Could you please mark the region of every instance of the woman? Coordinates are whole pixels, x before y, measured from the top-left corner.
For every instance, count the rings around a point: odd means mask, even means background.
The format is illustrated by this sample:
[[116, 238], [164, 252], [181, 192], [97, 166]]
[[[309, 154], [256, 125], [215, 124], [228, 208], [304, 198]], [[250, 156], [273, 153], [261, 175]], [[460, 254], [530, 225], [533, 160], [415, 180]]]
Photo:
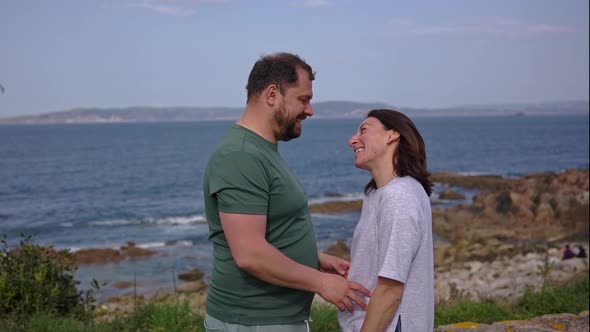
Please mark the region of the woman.
[[353, 236], [351, 252], [351, 264], [348, 278], [372, 291], [366, 312], [357, 307], [353, 313], [343, 312], [339, 314], [339, 322], [344, 332], [374, 331], [432, 331], [434, 327], [434, 282], [433, 259], [432, 219], [429, 197], [432, 191], [432, 184], [428, 178], [425, 147], [422, 137], [410, 119], [400, 112], [384, 109], [371, 110], [347, 144], [354, 150], [355, 166], [370, 172], [373, 179], [366, 185], [361, 215]]

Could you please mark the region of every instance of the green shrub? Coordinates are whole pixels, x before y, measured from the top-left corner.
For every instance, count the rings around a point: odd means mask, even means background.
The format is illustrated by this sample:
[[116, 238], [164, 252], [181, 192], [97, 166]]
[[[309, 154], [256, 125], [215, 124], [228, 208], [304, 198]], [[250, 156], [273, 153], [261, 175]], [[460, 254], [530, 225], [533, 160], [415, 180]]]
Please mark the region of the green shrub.
[[589, 304], [588, 300], [590, 293], [588, 278], [588, 274], [584, 273], [576, 278], [564, 285], [555, 285], [546, 287], [540, 292], [535, 292], [529, 289], [526, 290], [523, 296], [516, 304], [520, 317], [525, 318], [533, 317], [549, 313], [577, 313], [589, 309]]
[[509, 317], [509, 310], [504, 307], [503, 305], [495, 303], [480, 303], [468, 300], [464, 300], [456, 303], [449, 307], [437, 307], [435, 313], [435, 326], [467, 321], [471, 321], [481, 323], [490, 323], [503, 320]]
[[338, 312], [335, 306], [330, 304], [314, 304], [311, 309], [311, 331], [328, 331], [333, 332], [341, 330], [339, 324], [337, 320]]
[[[80, 283], [73, 278], [76, 268], [72, 261], [69, 250], [56, 251], [50, 246], [41, 246], [33, 244], [30, 236], [21, 235], [20, 245], [12, 250], [8, 246], [6, 234], [1, 239], [2, 247], [0, 254], [0, 318], [8, 318], [18, 321], [25, 319], [33, 314], [50, 313], [59, 316], [71, 316], [79, 318], [86, 316], [86, 307], [93, 305], [92, 291], [88, 291], [84, 294], [75, 287]], [[93, 284], [96, 290], [100, 286], [94, 279]]]

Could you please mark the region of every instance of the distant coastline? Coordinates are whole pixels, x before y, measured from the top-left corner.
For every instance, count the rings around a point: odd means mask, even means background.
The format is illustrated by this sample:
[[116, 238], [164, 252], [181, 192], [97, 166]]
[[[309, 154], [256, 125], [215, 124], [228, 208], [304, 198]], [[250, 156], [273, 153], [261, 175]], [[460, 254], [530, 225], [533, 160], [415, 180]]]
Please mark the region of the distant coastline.
[[[0, 118], [0, 125], [21, 124], [81, 124], [106, 123], [187, 122], [221, 120], [236, 120], [244, 109], [240, 107], [160, 107], [137, 106], [121, 108], [79, 108], [36, 115], [32, 115], [4, 118]], [[562, 101], [538, 103], [514, 104], [464, 105], [463, 106], [427, 109], [423, 108], [397, 107], [382, 103], [368, 103], [344, 101], [331, 101], [313, 103], [314, 118], [362, 118], [370, 109], [379, 108], [391, 108], [398, 109], [411, 117], [507, 116], [550, 115], [589, 115], [589, 101]]]

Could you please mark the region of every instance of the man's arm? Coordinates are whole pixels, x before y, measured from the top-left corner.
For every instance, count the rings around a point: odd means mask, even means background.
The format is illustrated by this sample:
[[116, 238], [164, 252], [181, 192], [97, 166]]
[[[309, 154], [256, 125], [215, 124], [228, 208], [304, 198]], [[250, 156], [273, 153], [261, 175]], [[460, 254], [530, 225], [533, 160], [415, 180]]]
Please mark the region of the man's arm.
[[266, 215], [234, 214], [220, 212], [221, 223], [233, 257], [239, 268], [271, 284], [313, 292], [318, 294], [327, 301], [332, 303], [342, 310], [346, 308], [352, 312], [353, 308], [351, 300], [359, 304], [362, 308], [366, 308], [366, 303], [353, 291], [359, 291], [368, 295], [368, 290], [358, 284], [350, 282], [338, 275], [321, 272], [313, 268], [295, 262], [266, 241], [265, 235], [266, 231]]
[[361, 329], [361, 332], [377, 332], [386, 330], [399, 306], [402, 298], [404, 284], [396, 280], [380, 277], [378, 279], [377, 285], [372, 294], [368, 307], [366, 316]]

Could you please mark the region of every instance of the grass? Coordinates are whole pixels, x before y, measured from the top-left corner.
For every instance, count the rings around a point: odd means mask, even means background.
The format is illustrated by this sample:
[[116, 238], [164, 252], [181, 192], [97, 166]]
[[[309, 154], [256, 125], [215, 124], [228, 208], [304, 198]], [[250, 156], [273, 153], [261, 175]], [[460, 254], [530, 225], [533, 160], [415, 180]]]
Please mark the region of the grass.
[[548, 286], [538, 292], [527, 290], [521, 299], [514, 303], [506, 303], [499, 301], [491, 301], [484, 303], [479, 303], [467, 300], [460, 300], [447, 305], [437, 306], [435, 314], [435, 326], [452, 324], [458, 322], [470, 321], [481, 323], [489, 323], [505, 320], [524, 320], [547, 314], [558, 313], [579, 313], [585, 310], [589, 310], [589, 276], [587, 272], [573, 279], [567, 284]]
[[[527, 291], [521, 299], [514, 303], [492, 302], [478, 303], [465, 300], [460, 300], [444, 305], [437, 306], [435, 316], [435, 326], [467, 321], [482, 323], [491, 323], [495, 321], [518, 319], [526, 319], [550, 313], [578, 313], [589, 309], [589, 275], [586, 273], [567, 284], [550, 286], [539, 292]], [[57, 316], [50, 314], [37, 314], [23, 322], [18, 322], [6, 317], [0, 317], [0, 331], [31, 332], [104, 332], [119, 331], [123, 332], [140, 331], [158, 332], [171, 331], [204, 331], [203, 324], [203, 316], [193, 312], [187, 303], [181, 304], [159, 304], [150, 303], [139, 306], [133, 313], [117, 315], [111, 322], [84, 321], [77, 319]], [[312, 307], [312, 315], [311, 327], [314, 332], [331, 332], [340, 330], [337, 320], [337, 310], [333, 306], [325, 304], [317, 304]]]

